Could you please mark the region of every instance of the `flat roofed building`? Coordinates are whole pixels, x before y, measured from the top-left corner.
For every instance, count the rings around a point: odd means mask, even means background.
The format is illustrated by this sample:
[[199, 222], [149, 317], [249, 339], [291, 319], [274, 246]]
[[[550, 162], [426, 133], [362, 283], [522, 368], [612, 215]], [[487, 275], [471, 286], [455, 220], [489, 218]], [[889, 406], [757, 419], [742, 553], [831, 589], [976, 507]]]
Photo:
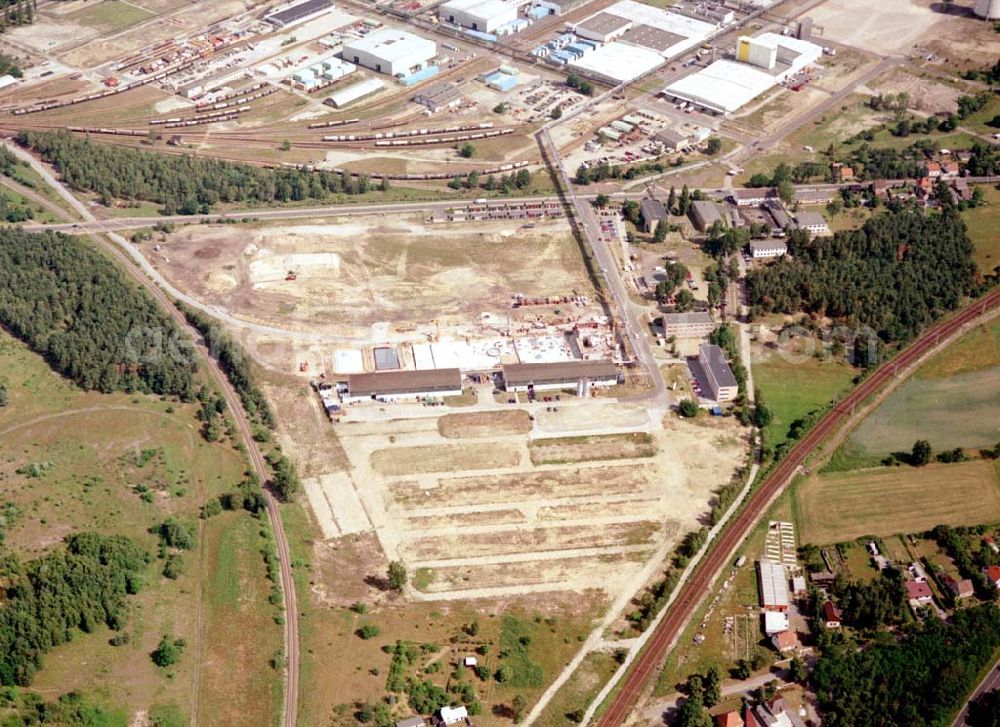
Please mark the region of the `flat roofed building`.
[[753, 259], [766, 259], [778, 257], [787, 254], [787, 243], [782, 240], [771, 238], [760, 240], [752, 240], [749, 244], [750, 253]]
[[758, 188], [741, 188], [733, 189], [730, 193], [730, 198], [739, 206], [755, 206], [760, 205], [769, 200], [776, 200], [778, 197], [777, 189], [773, 188], [760, 187]]
[[594, 360], [568, 361], [548, 363], [510, 364], [502, 366], [502, 375], [505, 389], [509, 391], [518, 391], [556, 389], [579, 386], [585, 382], [592, 386], [608, 386], [618, 384], [618, 370], [614, 362], [608, 359]]
[[666, 337], [675, 336], [681, 338], [695, 338], [707, 336], [715, 330], [715, 323], [710, 313], [704, 311], [700, 312], [668, 313], [662, 315], [662, 323]]
[[280, 28], [318, 16], [332, 7], [332, 0], [307, 0], [264, 17], [265, 22]]
[[787, 613], [775, 611], [764, 611], [764, 629], [767, 636], [786, 631], [790, 628], [789, 619]]
[[698, 230], [704, 232], [710, 230], [716, 221], [724, 220], [717, 204], [711, 201], [705, 200], [694, 200], [689, 207], [689, 215], [693, 223]]
[[685, 36], [679, 35], [663, 29], [648, 25], [634, 25], [619, 38], [622, 43], [649, 49], [661, 54], [665, 53], [672, 47], [685, 40]]
[[430, 396], [456, 396], [462, 394], [462, 378], [459, 368], [393, 371], [347, 375], [347, 391], [343, 398], [348, 402], [372, 399], [389, 401]]
[[613, 41], [567, 64], [570, 68], [603, 82], [615, 85], [632, 80], [663, 65], [664, 61], [663, 57], [654, 51], [625, 44], [617, 41]]
[[712, 398], [719, 402], [731, 401], [738, 396], [738, 383], [722, 350], [719, 346], [711, 344], [701, 344], [699, 351], [699, 361], [707, 380]]
[[833, 192], [827, 189], [797, 189], [795, 193], [795, 201], [801, 204], [825, 204], [829, 202], [833, 199]]
[[765, 559], [761, 559], [758, 564], [758, 580], [760, 592], [760, 602], [764, 609], [783, 612], [788, 610], [789, 604], [789, 596], [787, 584], [787, 573], [784, 565]]
[[643, 198], [640, 203], [640, 213], [642, 226], [642, 230], [648, 233], [653, 232], [659, 222], [666, 219], [667, 215], [667, 211], [663, 203], [658, 200], [649, 198]]
[[414, 102], [423, 106], [433, 113], [446, 108], [452, 107], [461, 103], [462, 99], [458, 86], [450, 83], [439, 83], [417, 93], [413, 98]]
[[586, 19], [574, 27], [574, 31], [577, 36], [603, 43], [607, 43], [622, 35], [632, 27], [633, 23], [627, 18], [606, 12], [600, 12]]
[[324, 102], [327, 105], [337, 108], [341, 108], [353, 102], [382, 90], [385, 86], [384, 82], [376, 78], [369, 78], [338, 90], [332, 93]]
[[823, 216], [818, 212], [812, 211], [800, 211], [795, 216], [795, 221], [798, 228], [807, 230], [816, 235], [830, 235], [831, 231], [827, 222]]
[[662, 129], [653, 136], [653, 140], [662, 145], [667, 151], [677, 151], [685, 149], [691, 146], [696, 141], [692, 135], [677, 131], [673, 129]]
[[516, 21], [518, 17], [518, 8], [524, 3], [516, 0], [450, 0], [438, 6], [438, 14], [441, 19], [459, 26], [486, 33], [491, 33], [500, 27]]
[[425, 67], [436, 54], [436, 44], [432, 41], [408, 32], [392, 28], [383, 28], [360, 38], [346, 42], [342, 54], [344, 59], [382, 73], [395, 76], [408, 75]]

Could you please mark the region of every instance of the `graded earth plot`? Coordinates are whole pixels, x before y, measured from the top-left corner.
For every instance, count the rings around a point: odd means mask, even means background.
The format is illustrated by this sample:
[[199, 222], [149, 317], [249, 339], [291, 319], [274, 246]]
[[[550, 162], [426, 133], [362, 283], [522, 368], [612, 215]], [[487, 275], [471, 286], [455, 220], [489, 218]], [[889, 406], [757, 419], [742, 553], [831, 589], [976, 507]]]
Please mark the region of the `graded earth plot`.
[[311, 221], [279, 226], [191, 225], [173, 234], [159, 250], [145, 244], [142, 251], [171, 282], [206, 303], [225, 308], [230, 314], [248, 320], [322, 331], [333, 340], [370, 334], [372, 325], [387, 321], [397, 331], [439, 326], [479, 326], [485, 313], [494, 314], [493, 335], [505, 324], [513, 296], [594, 296], [577, 244], [564, 220], [538, 220], [528, 229], [517, 221], [429, 224], [417, 216], [373, 216]]
[[[305, 482], [309, 503], [326, 538], [360, 528], [374, 531], [388, 560], [401, 559], [412, 573], [415, 599], [451, 599], [506, 596], [533, 592], [601, 588], [610, 593], [627, 582], [658, 548], [699, 525], [713, 491], [728, 482], [745, 457], [745, 433], [731, 420], [717, 420], [712, 428], [667, 420], [666, 429], [643, 408], [610, 400], [563, 400], [556, 413], [539, 406], [513, 408], [481, 399], [476, 411], [433, 416], [421, 407], [386, 406], [380, 420], [354, 415], [373, 408], [351, 409], [335, 428], [349, 464], [346, 472], [328, 472]], [[572, 427], [560, 428], [567, 418], [573, 419]]]

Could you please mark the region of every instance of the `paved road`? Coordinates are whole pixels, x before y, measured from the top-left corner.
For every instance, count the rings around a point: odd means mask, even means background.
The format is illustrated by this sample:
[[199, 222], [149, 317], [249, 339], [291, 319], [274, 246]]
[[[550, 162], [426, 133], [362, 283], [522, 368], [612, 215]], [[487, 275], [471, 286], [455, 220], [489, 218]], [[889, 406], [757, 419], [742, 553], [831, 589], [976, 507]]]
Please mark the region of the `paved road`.
[[[292, 571], [290, 551], [277, 500], [269, 490], [264, 489], [268, 515], [275, 537], [284, 602], [284, 653], [287, 660], [283, 724], [287, 727], [295, 727], [297, 719], [299, 669], [298, 608]], [[189, 325], [168, 295], [146, 273], [131, 254], [129, 243], [118, 235], [109, 232], [106, 237], [98, 236], [94, 238], [101, 247], [121, 263], [125, 271], [147, 289], [181, 328], [189, 331], [196, 342], [201, 340], [200, 334]], [[252, 430], [238, 395], [216, 361], [205, 347], [199, 343], [198, 348], [211, 374], [225, 397], [228, 408], [236, 423], [255, 472], [263, 484], [269, 480], [267, 465], [252, 435]], [[97, 223], [91, 211], [68, 191], [46, 168], [33, 157], [14, 145], [8, 145], [14, 153], [31, 164], [56, 191], [90, 224]]]
[[967, 727], [967, 721], [969, 707], [969, 703], [974, 701], [984, 694], [1000, 688], [1000, 661], [998, 661], [990, 670], [970, 696], [952, 723], [952, 727]]
[[748, 534], [771, 501], [778, 496], [809, 456], [853, 414], [855, 407], [877, 392], [902, 369], [917, 361], [943, 338], [955, 333], [987, 310], [1000, 305], [1000, 289], [995, 289], [983, 298], [971, 304], [952, 317], [932, 327], [890, 361], [870, 375], [822, 418], [792, 449], [748, 501], [697, 568], [692, 578], [681, 588], [670, 611], [658, 626], [646, 649], [636, 661], [610, 706], [598, 723], [602, 727], [618, 727], [623, 724], [649, 682], [657, 674], [664, 659], [704, 597], [710, 593], [712, 583], [729, 561], [731, 555]]

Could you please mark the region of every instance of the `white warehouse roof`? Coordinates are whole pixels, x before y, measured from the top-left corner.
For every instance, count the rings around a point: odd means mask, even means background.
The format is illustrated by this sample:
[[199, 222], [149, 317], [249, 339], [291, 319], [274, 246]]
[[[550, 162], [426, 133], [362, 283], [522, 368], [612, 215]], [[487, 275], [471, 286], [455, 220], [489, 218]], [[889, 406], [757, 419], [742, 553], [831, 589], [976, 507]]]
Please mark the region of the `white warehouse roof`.
[[370, 78], [338, 90], [332, 93], [328, 99], [329, 104], [337, 108], [340, 108], [352, 102], [376, 92], [384, 88], [385, 84], [379, 79], [375, 78]]
[[657, 8], [632, 0], [618, 0], [620, 1], [602, 11], [602, 12], [631, 20], [634, 26], [648, 26], [680, 37], [680, 40], [662, 51], [663, 58], [673, 57], [701, 43], [715, 31], [716, 27], [710, 23], [666, 10]]
[[751, 64], [727, 59], [718, 60], [702, 70], [675, 81], [664, 89], [664, 94], [688, 101], [720, 113], [730, 113], [740, 108], [775, 85], [819, 59], [822, 53], [822, 47], [812, 43], [767, 32], [756, 39], [760, 42], [782, 46], [797, 54], [791, 62], [774, 74]]
[[787, 608], [789, 604], [788, 582], [785, 567], [779, 563], [762, 558], [759, 562], [759, 576], [761, 595], [761, 603], [764, 608]]
[[616, 85], [633, 79], [647, 72], [655, 69], [664, 63], [664, 57], [653, 51], [617, 42], [611, 42], [569, 63], [569, 67], [584, 71], [598, 78]]
[[392, 28], [383, 28], [356, 40], [345, 42], [344, 51], [345, 58], [349, 52], [360, 51], [374, 55], [387, 63], [391, 63], [405, 59], [422, 52], [428, 59], [436, 54], [436, 44], [432, 41], [408, 32]]

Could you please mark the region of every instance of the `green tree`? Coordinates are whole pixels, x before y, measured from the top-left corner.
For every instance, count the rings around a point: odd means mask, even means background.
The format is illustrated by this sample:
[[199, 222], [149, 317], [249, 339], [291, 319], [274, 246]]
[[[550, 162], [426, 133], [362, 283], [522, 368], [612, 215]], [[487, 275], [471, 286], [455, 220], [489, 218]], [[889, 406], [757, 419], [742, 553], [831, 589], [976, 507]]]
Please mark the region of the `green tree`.
[[703, 680], [704, 696], [704, 703], [706, 707], [710, 708], [718, 704], [721, 698], [721, 689], [722, 677], [721, 673], [717, 667], [711, 666], [706, 673]]
[[675, 295], [675, 306], [678, 312], [686, 312], [691, 309], [694, 301], [693, 294], [685, 288], [681, 288]]
[[911, 465], [921, 467], [926, 465], [930, 462], [932, 453], [931, 446], [927, 440], [916, 440], [911, 451]]
[[553, 107], [549, 114], [550, 118], [554, 120], [559, 120], [562, 116], [562, 106], [558, 105]]
[[369, 640], [380, 635], [380, 629], [376, 624], [366, 623], [361, 626], [357, 631], [357, 635], [363, 640]]
[[602, 193], [598, 194], [595, 200], [595, 205], [599, 208], [605, 208], [610, 204], [611, 200], [607, 194]]
[[721, 139], [717, 137], [710, 137], [707, 142], [706, 147], [706, 153], [709, 155], [714, 155], [718, 154], [722, 147]]
[[461, 157], [466, 158], [471, 158], [476, 154], [476, 149], [474, 145], [468, 142], [467, 142], [460, 147], [458, 152]]
[[173, 639], [171, 636], [163, 635], [156, 649], [151, 654], [152, 661], [159, 667], [168, 667], [177, 663], [181, 656], [185, 647], [185, 643], [183, 639]]
[[391, 561], [388, 567], [388, 583], [390, 588], [395, 591], [400, 592], [404, 589], [407, 579], [407, 570], [404, 564], [399, 561]]
[[653, 238], [653, 242], [658, 243], [662, 243], [666, 240], [668, 228], [668, 224], [665, 219], [658, 222], [655, 228]]
[[789, 668], [791, 680], [798, 683], [804, 683], [808, 676], [808, 673], [805, 665], [803, 661], [797, 657], [795, 657], [791, 660]]
[[685, 398], [679, 402], [678, 411], [681, 416], [687, 418], [692, 418], [698, 415], [699, 409], [699, 405], [693, 399]]

